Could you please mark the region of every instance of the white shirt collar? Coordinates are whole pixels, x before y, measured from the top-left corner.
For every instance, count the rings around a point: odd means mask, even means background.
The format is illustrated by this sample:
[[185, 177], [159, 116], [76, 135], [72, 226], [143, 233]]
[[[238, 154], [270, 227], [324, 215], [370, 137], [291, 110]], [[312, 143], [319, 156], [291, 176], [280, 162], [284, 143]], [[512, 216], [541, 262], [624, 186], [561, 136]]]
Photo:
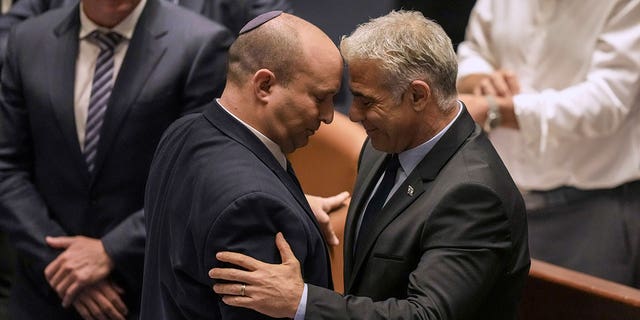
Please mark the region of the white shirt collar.
[[274, 142], [267, 137], [256, 129], [251, 126], [243, 121], [227, 110], [225, 106], [220, 102], [220, 99], [216, 99], [216, 101], [222, 108], [224, 110], [235, 119], [249, 129], [268, 149], [276, 159], [281, 166], [286, 170], [287, 168], [287, 160], [279, 145]]
[[80, 20], [81, 26], [79, 36], [80, 39], [84, 39], [92, 32], [96, 30], [105, 31], [111, 31], [116, 32], [129, 41], [132, 38], [135, 27], [146, 4], [147, 0], [141, 0], [133, 11], [123, 20], [111, 29], [99, 26], [88, 17], [84, 11], [82, 2], [80, 2]]

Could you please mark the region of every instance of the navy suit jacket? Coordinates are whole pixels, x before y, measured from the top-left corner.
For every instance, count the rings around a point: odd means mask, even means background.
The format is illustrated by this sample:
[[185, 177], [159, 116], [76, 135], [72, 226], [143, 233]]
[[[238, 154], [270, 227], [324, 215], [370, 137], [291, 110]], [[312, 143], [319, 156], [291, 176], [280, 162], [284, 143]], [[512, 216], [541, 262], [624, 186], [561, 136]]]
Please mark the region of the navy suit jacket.
[[[226, 29], [198, 15], [169, 3], [149, 0], [138, 21], [112, 92], [101, 133], [94, 175], [89, 174], [78, 142], [74, 119], [74, 91], [75, 63], [78, 52], [79, 16], [78, 5], [52, 11], [18, 25], [10, 35], [7, 57], [2, 72], [0, 123], [0, 227], [8, 233], [19, 253], [18, 287], [23, 296], [36, 296], [51, 309], [27, 308], [42, 315], [49, 309], [49, 319], [65, 318], [58, 298], [45, 281], [42, 270], [60, 253], [46, 246], [45, 236], [82, 235], [101, 239], [107, 252], [116, 265], [112, 277], [125, 289], [127, 306], [134, 312], [139, 306], [145, 236], [143, 211], [144, 189], [153, 153], [164, 130], [176, 119], [186, 113], [199, 111], [201, 106], [221, 93], [225, 79], [226, 52], [233, 38]], [[21, 295], [15, 295], [16, 301], [20, 301]]]
[[522, 197], [490, 142], [468, 113], [464, 110], [434, 147], [408, 176], [379, 213], [368, 234], [361, 236], [365, 249], [354, 254], [353, 249], [357, 222], [365, 204], [378, 180], [386, 154], [375, 150], [369, 142], [365, 142], [359, 163], [358, 174], [345, 225], [344, 264], [345, 297], [325, 289], [311, 286], [309, 292], [306, 319], [486, 319], [503, 320], [516, 318], [516, 309], [529, 268], [526, 216]]
[[227, 250], [243, 253], [269, 263], [280, 263], [280, 256], [274, 242], [276, 233], [282, 231], [301, 264], [304, 280], [319, 287], [332, 288], [328, 253], [321, 231], [297, 181], [285, 171], [266, 147], [257, 137], [216, 103], [212, 103], [199, 115], [190, 115], [177, 121], [168, 129], [159, 145], [151, 168], [145, 201], [148, 241], [146, 249], [141, 319], [157, 320], [166, 319], [262, 319], [269, 318], [251, 310], [226, 306], [212, 290], [213, 280], [208, 277], [208, 269], [223, 266], [215, 257], [216, 252]]
[[[179, 0], [178, 4], [183, 7], [200, 14], [212, 20], [222, 24], [229, 29], [236, 35], [245, 23], [262, 13], [274, 10], [281, 10], [287, 12], [292, 12], [291, 4], [289, 0]], [[5, 52], [6, 40], [9, 31], [12, 26], [24, 20], [36, 16], [53, 9], [77, 4], [79, 0], [21, 0], [16, 2], [6, 14], [0, 16], [0, 59]], [[171, 0], [165, 0], [171, 2]]]

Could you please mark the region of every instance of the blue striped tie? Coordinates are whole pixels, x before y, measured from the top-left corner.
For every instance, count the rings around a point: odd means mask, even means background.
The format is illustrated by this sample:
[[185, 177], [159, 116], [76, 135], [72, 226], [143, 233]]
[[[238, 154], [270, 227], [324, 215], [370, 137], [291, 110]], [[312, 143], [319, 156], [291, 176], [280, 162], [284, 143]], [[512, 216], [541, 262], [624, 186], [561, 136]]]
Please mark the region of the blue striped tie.
[[114, 32], [106, 33], [95, 31], [88, 36], [88, 40], [96, 44], [100, 47], [100, 52], [97, 59], [87, 114], [87, 119], [85, 135], [85, 141], [83, 153], [90, 173], [93, 173], [101, 128], [103, 124], [105, 114], [113, 86], [114, 50], [115, 46], [123, 39], [120, 35]]

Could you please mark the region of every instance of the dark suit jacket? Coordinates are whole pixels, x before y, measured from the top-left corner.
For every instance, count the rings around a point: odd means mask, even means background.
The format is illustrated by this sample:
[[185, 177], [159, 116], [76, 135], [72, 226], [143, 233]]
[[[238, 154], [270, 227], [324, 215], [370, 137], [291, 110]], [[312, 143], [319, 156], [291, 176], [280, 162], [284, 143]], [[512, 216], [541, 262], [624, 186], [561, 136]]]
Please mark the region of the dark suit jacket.
[[345, 233], [345, 298], [326, 289], [310, 286], [306, 319], [516, 319], [516, 308], [529, 267], [526, 220], [523, 200], [498, 156], [489, 141], [465, 110], [436, 145], [410, 174], [379, 214], [371, 232], [364, 236], [366, 250], [353, 254], [355, 227], [364, 204], [377, 180], [385, 155], [373, 149], [370, 143], [366, 142], [359, 161], [359, 170], [347, 219]]
[[157, 320], [166, 319], [263, 319], [268, 317], [247, 309], [230, 307], [224, 304], [212, 289], [213, 281], [208, 276], [208, 269], [222, 266], [215, 258], [215, 252], [226, 250], [240, 252], [271, 263], [280, 263], [280, 256], [274, 242], [276, 233], [282, 231], [300, 262], [305, 281], [321, 287], [331, 288], [328, 252], [318, 225], [299, 185], [282, 167], [258, 138], [217, 104], [208, 105], [202, 115], [191, 115], [178, 120], [168, 129], [159, 145], [151, 168], [145, 201], [148, 241], [146, 250], [141, 319]]
[[60, 301], [45, 281], [42, 270], [60, 253], [46, 246], [45, 236], [82, 235], [101, 239], [107, 252], [116, 264], [113, 277], [125, 290], [129, 309], [135, 312], [139, 303], [145, 237], [143, 211], [144, 188], [153, 153], [163, 131], [182, 114], [195, 111], [219, 94], [223, 88], [227, 49], [232, 37], [224, 28], [195, 14], [168, 3], [149, 0], [138, 21], [112, 92], [101, 133], [93, 176], [89, 175], [77, 138], [74, 119], [74, 89], [75, 63], [78, 52], [79, 10], [77, 5], [49, 12], [17, 26], [11, 33], [5, 67], [2, 71], [0, 129], [0, 225], [11, 237], [19, 252], [20, 265], [17, 282], [23, 286], [12, 299], [24, 303], [27, 295], [41, 297], [42, 309], [32, 307], [22, 311], [44, 314], [50, 319], [67, 318], [60, 307]]
[[[288, 12], [292, 10], [289, 0], [179, 0], [178, 4], [183, 7], [200, 14], [210, 19], [222, 24], [229, 29], [236, 35], [242, 27], [247, 22], [258, 15], [273, 10], [282, 10]], [[12, 26], [22, 21], [56, 8], [77, 4], [79, 0], [20, 0], [15, 3], [5, 15], [0, 16], [0, 59], [5, 52], [6, 40], [9, 31]]]

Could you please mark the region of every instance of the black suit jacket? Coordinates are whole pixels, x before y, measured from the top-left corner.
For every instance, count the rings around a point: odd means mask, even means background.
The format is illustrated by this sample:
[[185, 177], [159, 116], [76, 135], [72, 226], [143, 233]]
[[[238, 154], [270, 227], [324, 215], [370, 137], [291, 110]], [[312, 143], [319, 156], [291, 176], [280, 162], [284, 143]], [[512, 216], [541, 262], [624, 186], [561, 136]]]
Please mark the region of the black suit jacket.
[[[168, 3], [149, 0], [138, 21], [112, 92], [101, 133], [93, 177], [88, 173], [77, 138], [74, 119], [74, 89], [75, 63], [78, 52], [79, 10], [77, 5], [49, 12], [17, 26], [11, 33], [5, 67], [2, 71], [0, 129], [0, 226], [8, 232], [20, 255], [19, 282], [22, 287], [14, 301], [28, 300], [27, 296], [37, 296], [51, 309], [50, 319], [66, 317], [60, 307], [60, 301], [45, 281], [42, 270], [60, 253], [46, 246], [45, 236], [82, 235], [101, 239], [107, 252], [115, 263], [114, 279], [125, 289], [127, 306], [134, 313], [139, 304], [145, 236], [143, 217], [144, 188], [153, 153], [163, 131], [182, 114], [199, 110], [200, 106], [218, 96], [223, 88], [227, 50], [232, 38], [226, 29], [193, 13]], [[37, 308], [26, 308], [33, 312], [46, 314]]]
[[346, 222], [344, 251], [345, 259], [344, 274], [346, 297], [324, 289], [310, 286], [306, 319], [515, 319], [517, 306], [529, 266], [526, 219], [523, 201], [509, 174], [485, 135], [465, 110], [392, 196], [379, 214], [369, 234], [364, 235], [365, 250], [354, 255], [355, 228], [363, 207], [377, 181], [385, 155], [373, 149], [370, 143], [366, 142], [361, 155], [356, 183]]
[[274, 241], [277, 232], [282, 231], [300, 262], [305, 281], [320, 287], [331, 288], [328, 252], [314, 216], [296, 179], [290, 176], [258, 138], [217, 104], [208, 105], [202, 115], [190, 115], [176, 122], [168, 129], [159, 145], [151, 168], [145, 201], [148, 241], [146, 250], [141, 318], [150, 320], [171, 319], [260, 319], [269, 318], [251, 310], [226, 306], [212, 290], [213, 281], [208, 276], [208, 269], [223, 266], [215, 258], [215, 252], [226, 250], [240, 252], [270, 263], [280, 263], [280, 256]]

